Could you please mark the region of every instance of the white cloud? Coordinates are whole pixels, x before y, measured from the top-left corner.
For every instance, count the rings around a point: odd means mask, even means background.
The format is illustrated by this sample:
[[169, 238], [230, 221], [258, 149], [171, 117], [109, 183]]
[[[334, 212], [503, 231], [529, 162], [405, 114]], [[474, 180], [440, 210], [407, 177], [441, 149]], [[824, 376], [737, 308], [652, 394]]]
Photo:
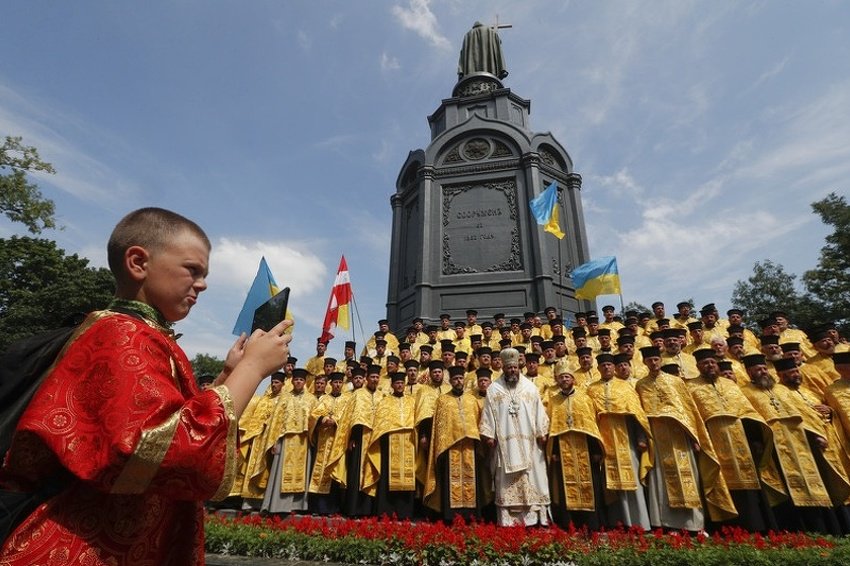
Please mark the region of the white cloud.
[[429, 0], [410, 0], [408, 9], [397, 5], [392, 7], [392, 13], [405, 28], [413, 31], [428, 41], [434, 46], [440, 49], [448, 49], [452, 46], [449, 40], [438, 31], [438, 23], [435, 15], [431, 10], [429, 4]]
[[[764, 250], [784, 251], [776, 246], [812, 219], [810, 215], [798, 215], [787, 218], [770, 208], [771, 202], [766, 199], [764, 208], [748, 207], [743, 211], [735, 197], [729, 198], [728, 179], [712, 179], [685, 199], [658, 199], [648, 203], [638, 201], [640, 224], [633, 229], [618, 232], [596, 255], [615, 252], [621, 264], [620, 272], [626, 282], [628, 299], [649, 300], [690, 296], [697, 290], [719, 293], [719, 296], [705, 297], [705, 301], [725, 301], [733, 282], [743, 276], [754, 255]], [[588, 231], [599, 230], [591, 220]]]
[[776, 133], [765, 140], [766, 147], [762, 153], [739, 170], [740, 175], [753, 178], [768, 178], [781, 175], [786, 171], [808, 171], [816, 167], [830, 166], [847, 161], [850, 156], [850, 80], [828, 87], [826, 92], [809, 103], [793, 111], [784, 112], [776, 111]]
[[628, 169], [628, 167], [624, 167], [612, 175], [602, 176], [595, 176], [591, 178], [590, 184], [597, 185], [611, 189], [611, 193], [616, 196], [628, 195], [636, 198], [644, 194], [644, 188], [638, 184]]
[[328, 268], [317, 256], [308, 250], [308, 246], [299, 242], [283, 241], [266, 242], [254, 240], [244, 241], [228, 238], [220, 238], [213, 246], [210, 263], [210, 279], [215, 281], [215, 285], [230, 287], [240, 291], [247, 292], [256, 274], [261, 257], [265, 257], [271, 271], [279, 285], [291, 287], [293, 296], [312, 294], [316, 281], [325, 281]]
[[397, 70], [401, 68], [399, 61], [396, 57], [389, 55], [385, 52], [382, 52], [380, 60], [380, 67], [382, 71], [386, 71]]
[[782, 73], [785, 67], [790, 61], [790, 56], [786, 56], [777, 62], [763, 73], [750, 85], [740, 94], [746, 95], [757, 89], [770, 80]]

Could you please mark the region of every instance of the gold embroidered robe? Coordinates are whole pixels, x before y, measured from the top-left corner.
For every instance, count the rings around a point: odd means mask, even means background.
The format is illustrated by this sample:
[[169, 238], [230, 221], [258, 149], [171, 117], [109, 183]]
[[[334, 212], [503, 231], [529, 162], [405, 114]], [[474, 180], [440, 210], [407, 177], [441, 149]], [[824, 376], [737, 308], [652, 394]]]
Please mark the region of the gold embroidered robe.
[[812, 363], [804, 363], [798, 367], [802, 377], [802, 383], [815, 393], [821, 398], [829, 386], [839, 377], [836, 371], [834, 374], [827, 370], [832, 370], [829, 366], [824, 363], [820, 365]]
[[[682, 379], [662, 372], [655, 376], [650, 375], [640, 380], [635, 387], [652, 429], [655, 457], [663, 462], [664, 481], [670, 508], [702, 508], [701, 487], [706, 501], [706, 506], [713, 521], [722, 521], [736, 517], [737, 513], [724, 478], [720, 471], [720, 465], [706, 427]], [[698, 470], [693, 470], [688, 456], [692, 449], [691, 442], [699, 442], [700, 450], [696, 455]], [[685, 435], [676, 433], [684, 431]]]
[[245, 460], [240, 474], [235, 482], [231, 494], [247, 498], [262, 499], [267, 484], [271, 459], [264, 450], [262, 444], [264, 434], [282, 394], [272, 395], [270, 386], [263, 396], [258, 397], [255, 403], [252, 398], [253, 408], [249, 404], [250, 414], [247, 408], [239, 422], [240, 433], [239, 442], [240, 454]]
[[362, 472], [366, 452], [365, 448], [372, 429], [375, 412], [378, 403], [384, 395], [379, 389], [374, 392], [364, 387], [353, 392], [346, 402], [337, 430], [332, 447], [328, 464], [331, 470], [331, 478], [343, 486], [352, 489], [360, 489], [360, 485], [348, 486], [346, 461], [345, 456], [349, 444], [352, 427], [363, 426], [363, 439], [364, 449], [360, 456], [361, 470]]
[[444, 454], [448, 457], [449, 481], [449, 500], [451, 508], [475, 508], [477, 503], [477, 484], [475, 458], [477, 446], [480, 440], [478, 424], [482, 410], [476, 395], [468, 392], [458, 396], [450, 392], [439, 396], [435, 404], [431, 439], [427, 461], [423, 495], [423, 503], [430, 508], [439, 512], [441, 508], [436, 467], [438, 458]]
[[[362, 490], [370, 496], [376, 496], [379, 479], [382, 474], [388, 474], [389, 491], [415, 491], [415, 468], [417, 445], [417, 438], [414, 426], [414, 414], [415, 402], [413, 397], [403, 394], [398, 397], [394, 395], [385, 395], [376, 406], [372, 431], [369, 440], [363, 471]], [[381, 440], [385, 436], [388, 441], [390, 470], [382, 469], [381, 454]]]
[[[810, 448], [806, 436], [800, 409], [785, 387], [774, 385], [771, 389], [765, 390], [757, 387], [751, 383], [741, 389], [744, 394], [769, 425], [773, 433], [775, 453], [784, 477], [785, 486], [794, 506], [832, 507], [831, 499]], [[826, 437], [821, 430], [820, 435]]]
[[832, 422], [838, 437], [838, 444], [845, 453], [845, 457], [850, 458], [850, 379], [841, 378], [830, 385], [826, 390], [824, 397], [825, 401], [833, 410]]
[[277, 487], [280, 493], [306, 493], [309, 477], [309, 420], [311, 412], [317, 402], [316, 398], [305, 390], [300, 394], [285, 394], [278, 403], [263, 438], [264, 449], [269, 453], [278, 440], [282, 438], [281, 485]]
[[[643, 482], [652, 466], [653, 454], [650, 426], [635, 389], [625, 381], [617, 379], [611, 379], [607, 381], [598, 380], [590, 384], [587, 389], [588, 396], [592, 399], [597, 416], [597, 420], [605, 454], [605, 472], [607, 489], [633, 491], [638, 489], [638, 481]], [[629, 441], [628, 418], [634, 418], [646, 435], [648, 449], [640, 455], [640, 469], [633, 471]]]
[[[418, 434], [422, 434], [422, 427], [425, 421], [430, 421], [433, 417], [437, 400], [439, 396], [450, 391], [452, 387], [445, 381], [438, 386], [436, 386], [430, 381], [424, 385], [415, 393], [415, 426]], [[426, 478], [428, 451], [418, 451], [416, 459], [416, 479], [423, 486]]]
[[[775, 504], [788, 497], [779, 473], [773, 461], [773, 434], [771, 429], [745, 396], [738, 385], [721, 376], [713, 383], [701, 377], [685, 382], [711, 437], [724, 479], [730, 490], [758, 490], [763, 482], [769, 500]], [[756, 423], [761, 431], [761, 440], [765, 449], [757, 463], [750, 449], [744, 428], [744, 420]]]
[[[310, 383], [312, 383], [312, 379], [316, 376], [324, 373], [324, 362], [325, 356], [313, 356], [306, 361], [304, 368], [307, 370]], [[288, 379], [286, 382], [291, 388], [291, 380]]]
[[[329, 466], [334, 440], [339, 431], [339, 422], [349, 395], [342, 393], [336, 397], [331, 394], [323, 395], [311, 412], [309, 422], [310, 437], [315, 439], [315, 459], [308, 490], [310, 493], [327, 494], [331, 492], [331, 470]], [[321, 421], [326, 417], [333, 419], [336, 424], [325, 424]]]
[[[602, 446], [602, 437], [598, 427], [593, 402], [585, 392], [574, 387], [571, 394], [565, 395], [560, 391], [551, 394], [546, 404], [550, 422], [549, 437], [547, 444], [547, 458], [550, 468], [556, 466], [560, 468], [562, 481], [559, 486], [553, 481], [557, 476], [550, 472], [550, 493], [553, 503], [565, 503], [566, 509], [580, 511], [594, 511], [597, 504], [594, 496], [591, 458], [588, 439], [595, 439]], [[554, 454], [554, 439], [558, 440], [558, 454]]]
[[661, 357], [662, 361], [662, 365], [665, 364], [676, 363], [679, 367], [679, 376], [685, 379], [692, 379], [698, 377], [700, 374], [696, 364], [696, 361], [693, 355], [682, 352], [675, 355], [671, 355], [664, 352]]
[[[819, 434], [825, 437], [827, 444], [826, 448], [822, 450], [822, 454], [828, 466], [827, 475], [824, 480], [834, 504], [845, 502], [850, 495], [850, 480], [847, 475], [850, 468], [850, 461], [836, 427], [833, 422], [833, 418], [825, 416], [814, 410], [814, 406], [823, 403], [822, 396], [808, 388], [805, 384], [801, 384], [796, 390], [788, 388], [792, 398], [799, 402], [801, 414], [805, 428], [815, 434]], [[787, 387], [783, 383], [781, 387]]]
[[[237, 446], [238, 456], [238, 469], [229, 496], [241, 496], [242, 491], [242, 487], [245, 481], [246, 474], [251, 445], [254, 438], [263, 430], [260, 428], [256, 428], [248, 423], [259, 400], [265, 396], [265, 395], [254, 395], [249, 401], [238, 422]], [[253, 429], [250, 433], [248, 429]]]

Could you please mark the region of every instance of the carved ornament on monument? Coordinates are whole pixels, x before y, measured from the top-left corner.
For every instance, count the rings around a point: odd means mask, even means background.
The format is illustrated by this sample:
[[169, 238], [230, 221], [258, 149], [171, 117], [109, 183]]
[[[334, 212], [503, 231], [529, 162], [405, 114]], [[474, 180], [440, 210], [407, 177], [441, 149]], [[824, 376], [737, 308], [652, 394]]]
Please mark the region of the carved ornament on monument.
[[490, 144], [486, 139], [480, 138], [475, 138], [470, 140], [464, 145], [463, 156], [470, 160], [479, 160], [488, 156], [491, 150]]

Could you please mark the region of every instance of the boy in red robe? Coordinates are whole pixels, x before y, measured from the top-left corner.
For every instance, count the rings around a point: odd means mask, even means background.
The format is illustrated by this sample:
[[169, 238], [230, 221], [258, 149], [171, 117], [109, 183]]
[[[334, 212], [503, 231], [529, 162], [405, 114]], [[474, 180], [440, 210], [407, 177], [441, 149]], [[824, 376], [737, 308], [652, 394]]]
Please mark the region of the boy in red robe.
[[128, 214], [115, 228], [108, 243], [108, 262], [116, 280], [116, 295], [108, 310], [91, 313], [72, 337], [19, 421], [0, 479], [5, 489], [27, 491], [51, 481], [60, 487], [58, 494], [41, 503], [11, 534], [0, 551], [0, 566], [47, 564], [176, 565], [204, 564], [202, 501], [228, 495], [236, 468], [236, 423], [262, 378], [280, 367], [287, 358], [290, 336], [283, 334], [291, 323], [285, 320], [267, 333], [257, 330], [249, 340], [243, 335], [230, 350], [222, 374], [210, 389], [199, 392], [188, 359], [175, 340], [170, 324], [185, 318], [206, 286], [210, 244], [201, 227], [174, 212], [148, 207]]

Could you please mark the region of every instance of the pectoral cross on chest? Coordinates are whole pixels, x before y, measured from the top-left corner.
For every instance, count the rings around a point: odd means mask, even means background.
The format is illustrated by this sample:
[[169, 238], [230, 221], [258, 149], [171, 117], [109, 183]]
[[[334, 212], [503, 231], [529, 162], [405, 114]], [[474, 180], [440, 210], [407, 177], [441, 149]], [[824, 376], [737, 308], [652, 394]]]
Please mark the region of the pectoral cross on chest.
[[770, 403], [777, 412], [779, 412], [781, 405], [780, 401], [774, 396], [771, 395], [770, 399]]
[[717, 386], [715, 382], [712, 386], [716, 396], [716, 398], [720, 405], [725, 409], [727, 405], [725, 399], [721, 393], [717, 388]]
[[511, 397], [508, 409], [508, 414], [514, 417], [518, 415], [519, 411], [519, 404], [517, 400]]

